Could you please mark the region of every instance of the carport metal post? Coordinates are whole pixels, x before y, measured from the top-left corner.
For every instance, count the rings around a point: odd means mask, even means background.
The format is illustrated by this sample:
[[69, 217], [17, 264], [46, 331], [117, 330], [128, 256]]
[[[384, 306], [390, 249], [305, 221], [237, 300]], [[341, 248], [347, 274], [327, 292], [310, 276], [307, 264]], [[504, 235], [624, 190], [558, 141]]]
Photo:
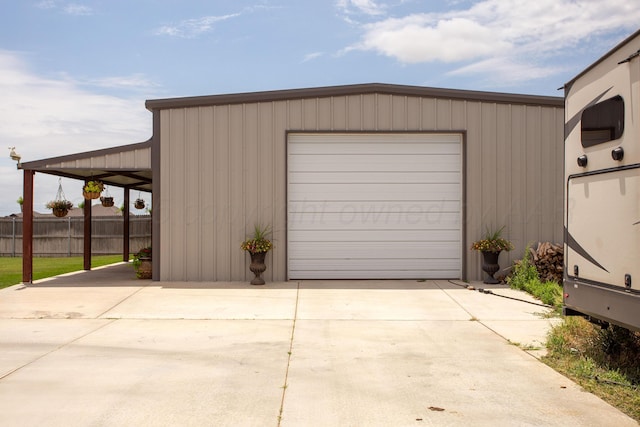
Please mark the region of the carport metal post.
[[[91, 270], [91, 240], [92, 236], [91, 232], [92, 212], [91, 200], [85, 198], [84, 203], [83, 211], [84, 215], [84, 247], [83, 251], [84, 261], [84, 270]], [[85, 180], [85, 185], [87, 184], [89, 180]]]
[[31, 284], [33, 275], [33, 197], [34, 171], [25, 169], [23, 177], [23, 228], [22, 232], [23, 248], [23, 269], [22, 282], [26, 284]]
[[130, 200], [130, 190], [127, 186], [124, 189], [124, 202], [122, 214], [124, 218], [123, 223], [123, 262], [129, 262], [130, 242], [130, 206], [129, 208]]

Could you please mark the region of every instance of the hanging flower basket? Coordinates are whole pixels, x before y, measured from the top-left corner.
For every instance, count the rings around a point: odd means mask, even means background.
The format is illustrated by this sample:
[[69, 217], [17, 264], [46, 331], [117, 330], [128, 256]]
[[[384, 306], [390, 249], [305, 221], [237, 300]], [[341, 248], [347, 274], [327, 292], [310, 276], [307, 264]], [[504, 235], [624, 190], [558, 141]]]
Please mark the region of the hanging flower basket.
[[145, 207], [145, 202], [143, 199], [139, 198], [134, 202], [134, 207], [137, 209], [144, 209]]
[[83, 194], [84, 198], [88, 200], [97, 199], [101, 196], [100, 195], [104, 188], [104, 185], [99, 181], [88, 181], [83, 188]]
[[103, 207], [110, 207], [114, 206], [114, 199], [110, 194], [107, 187], [105, 185], [104, 192], [104, 196], [100, 196], [100, 200]]
[[50, 201], [46, 204], [46, 208], [51, 209], [54, 216], [59, 217], [65, 217], [68, 213], [69, 210], [73, 207], [73, 203], [67, 200], [64, 194], [61, 183], [61, 179], [59, 179], [59, 185], [57, 194], [54, 200]]
[[55, 200], [47, 203], [46, 207], [49, 209], [52, 209], [53, 214], [57, 217], [62, 217], [66, 216], [69, 210], [73, 207], [73, 203], [69, 201], [65, 200]]
[[102, 206], [106, 207], [110, 207], [114, 206], [114, 199], [113, 197], [105, 196], [101, 196], [100, 199]]

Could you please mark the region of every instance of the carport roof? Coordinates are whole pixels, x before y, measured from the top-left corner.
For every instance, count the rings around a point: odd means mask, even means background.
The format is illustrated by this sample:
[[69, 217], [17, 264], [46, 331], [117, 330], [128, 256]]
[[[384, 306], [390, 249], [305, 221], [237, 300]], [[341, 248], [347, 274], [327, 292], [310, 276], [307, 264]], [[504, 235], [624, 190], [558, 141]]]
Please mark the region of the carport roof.
[[81, 180], [95, 179], [109, 185], [150, 192], [152, 191], [152, 178], [151, 157], [152, 139], [144, 142], [68, 155], [21, 163], [18, 168], [25, 170], [32, 170], [38, 172]]

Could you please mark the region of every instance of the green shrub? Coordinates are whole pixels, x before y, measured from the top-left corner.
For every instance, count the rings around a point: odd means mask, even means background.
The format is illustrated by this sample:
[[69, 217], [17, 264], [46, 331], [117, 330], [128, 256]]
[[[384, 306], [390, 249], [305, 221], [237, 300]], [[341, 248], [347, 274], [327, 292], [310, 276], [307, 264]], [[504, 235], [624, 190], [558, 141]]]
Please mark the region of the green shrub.
[[525, 291], [540, 300], [545, 304], [550, 305], [558, 309], [562, 307], [562, 288], [558, 283], [551, 281], [541, 282], [535, 265], [531, 262], [530, 255], [529, 246], [526, 247], [522, 260], [515, 265], [511, 276], [507, 278], [507, 283], [511, 288]]

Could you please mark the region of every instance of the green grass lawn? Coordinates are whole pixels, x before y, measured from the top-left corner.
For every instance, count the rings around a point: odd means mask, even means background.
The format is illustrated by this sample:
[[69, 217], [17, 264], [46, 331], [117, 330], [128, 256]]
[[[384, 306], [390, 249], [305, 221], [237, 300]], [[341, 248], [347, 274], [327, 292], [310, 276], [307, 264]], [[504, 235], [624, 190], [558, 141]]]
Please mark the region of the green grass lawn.
[[[83, 257], [63, 257], [55, 258], [33, 257], [33, 280], [41, 279], [75, 271], [83, 270]], [[0, 257], [0, 289], [17, 284], [22, 282], [22, 257]], [[122, 260], [122, 255], [104, 255], [100, 256], [92, 256], [92, 268], [119, 262]]]

